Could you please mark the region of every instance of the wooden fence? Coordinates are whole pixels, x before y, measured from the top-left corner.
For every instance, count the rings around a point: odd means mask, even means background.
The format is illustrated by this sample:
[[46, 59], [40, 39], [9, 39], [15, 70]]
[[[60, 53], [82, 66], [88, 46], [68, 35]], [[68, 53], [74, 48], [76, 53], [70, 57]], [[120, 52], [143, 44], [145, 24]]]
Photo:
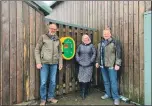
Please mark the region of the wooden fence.
[[111, 26], [113, 36], [117, 35], [120, 39], [122, 46], [122, 60], [123, 58], [122, 64], [121, 71], [119, 71], [119, 74], [121, 74], [120, 79], [120, 93], [125, 96], [139, 103], [144, 103], [144, 12], [151, 11], [152, 11], [152, 1], [94, 1], [88, 0], [90, 1], [65, 1], [56, 6], [51, 13], [47, 18], [52, 19], [54, 19], [62, 21], [69, 23], [76, 24], [83, 26], [94, 28], [98, 29], [99, 33], [99, 36], [102, 36], [103, 29], [104, 29], [106, 25]]
[[[19, 1], [1, 1], [0, 4], [0, 105], [9, 105], [19, 103], [30, 100], [35, 99], [39, 99], [39, 83], [40, 85], [39, 76], [39, 70], [36, 69], [35, 59], [34, 54], [34, 50], [38, 39], [40, 35], [44, 34], [45, 32], [44, 14], [40, 11], [38, 9], [34, 8], [29, 4], [25, 2]], [[64, 67], [62, 71], [58, 71], [57, 78], [57, 87], [56, 94], [60, 95], [64, 93], [68, 93], [72, 91], [74, 91], [78, 89], [77, 75], [78, 69], [76, 62], [75, 64], [75, 59], [73, 59], [69, 61], [64, 61]], [[59, 37], [64, 36], [68, 36], [68, 35], [72, 36], [75, 40], [77, 45], [80, 44], [81, 40], [81, 35], [86, 32], [93, 36], [97, 36], [97, 31], [93, 29], [82, 28], [80, 27], [75, 27], [57, 23], [59, 29], [58, 33]], [[96, 82], [97, 77], [94, 77], [93, 84], [97, 84], [97, 80]], [[97, 71], [95, 71], [94, 76], [98, 75], [97, 74]], [[94, 38], [94, 42], [98, 39]]]
[[0, 104], [6, 105], [11, 104], [19, 103], [27, 100], [34, 99], [39, 97], [39, 72], [35, 67], [34, 49], [35, 49], [36, 42], [39, 36], [43, 33], [44, 33], [44, 26], [43, 28], [44, 23], [43, 20], [44, 16], [42, 12], [37, 9], [32, 7], [28, 4], [26, 2], [18, 1], [1, 1], [0, 4], [1, 7], [0, 12], [1, 10], [0, 16], [1, 20], [0, 21], [0, 33], [1, 37], [0, 42], [1, 40], [0, 71]]

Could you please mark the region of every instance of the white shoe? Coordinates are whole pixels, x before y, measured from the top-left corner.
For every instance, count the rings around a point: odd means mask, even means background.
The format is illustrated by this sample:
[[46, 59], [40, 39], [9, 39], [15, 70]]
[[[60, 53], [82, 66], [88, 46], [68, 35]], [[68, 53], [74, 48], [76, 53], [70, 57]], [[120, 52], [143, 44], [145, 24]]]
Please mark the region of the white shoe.
[[106, 94], [103, 96], [101, 96], [101, 99], [106, 99], [110, 97]]
[[120, 103], [119, 99], [115, 99], [114, 101], [114, 105], [119, 105]]

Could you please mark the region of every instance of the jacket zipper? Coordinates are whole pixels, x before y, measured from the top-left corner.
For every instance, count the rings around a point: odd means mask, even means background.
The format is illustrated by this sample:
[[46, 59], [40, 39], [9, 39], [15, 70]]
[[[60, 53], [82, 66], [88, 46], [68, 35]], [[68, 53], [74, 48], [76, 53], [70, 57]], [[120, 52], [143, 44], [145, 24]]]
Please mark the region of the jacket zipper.
[[53, 48], [52, 46], [53, 49], [52, 58], [52, 62], [53, 64], [53, 60], [54, 52], [54, 41], [52, 40], [53, 43], [52, 44]]

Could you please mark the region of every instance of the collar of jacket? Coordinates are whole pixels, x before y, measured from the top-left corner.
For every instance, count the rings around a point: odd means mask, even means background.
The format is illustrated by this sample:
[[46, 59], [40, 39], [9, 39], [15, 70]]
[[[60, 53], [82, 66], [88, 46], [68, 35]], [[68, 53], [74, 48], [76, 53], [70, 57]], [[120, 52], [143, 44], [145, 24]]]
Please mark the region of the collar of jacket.
[[[108, 38], [110, 39], [107, 39], [108, 42], [111, 42], [112, 41], [112, 37]], [[106, 40], [105, 39], [102, 39], [102, 42]]]
[[86, 43], [82, 42], [83, 45], [87, 45], [86, 46], [91, 44], [91, 42], [88, 44], [84, 44]]
[[[53, 35], [53, 36], [48, 33], [46, 35], [51, 39], [55, 41], [60, 39], [58, 37], [57, 35]], [[53, 38], [52, 39], [52, 37], [53, 37]]]
[[[111, 36], [110, 38], [106, 40], [108, 41], [107, 44], [105, 46], [107, 45], [113, 40]], [[105, 40], [104, 38], [101, 42], [101, 43], [105, 41]]]

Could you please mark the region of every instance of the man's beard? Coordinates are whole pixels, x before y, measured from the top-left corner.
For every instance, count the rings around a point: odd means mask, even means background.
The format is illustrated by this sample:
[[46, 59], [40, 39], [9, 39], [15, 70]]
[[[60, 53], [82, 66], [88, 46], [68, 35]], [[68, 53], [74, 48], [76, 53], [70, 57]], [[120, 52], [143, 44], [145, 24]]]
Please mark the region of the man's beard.
[[57, 33], [53, 33], [49, 32], [50, 35], [55, 35]]

